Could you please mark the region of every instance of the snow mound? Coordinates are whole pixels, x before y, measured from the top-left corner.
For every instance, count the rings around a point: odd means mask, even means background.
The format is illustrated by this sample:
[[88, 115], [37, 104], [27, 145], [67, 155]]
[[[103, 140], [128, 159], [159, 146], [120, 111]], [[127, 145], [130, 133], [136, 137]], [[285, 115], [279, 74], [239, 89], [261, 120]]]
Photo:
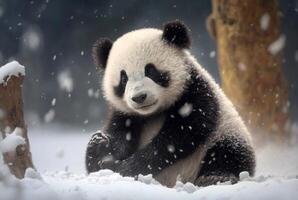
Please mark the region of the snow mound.
[[24, 144], [26, 143], [25, 139], [21, 136], [22, 134], [22, 129], [18, 127], [16, 127], [14, 131], [10, 134], [6, 134], [6, 137], [1, 141], [0, 142], [0, 152], [4, 153], [9, 152], [14, 152], [17, 146], [20, 145]]
[[[277, 199], [296, 199], [298, 194], [298, 159], [297, 154], [298, 150], [297, 143], [287, 147], [283, 146], [269, 145], [257, 150], [257, 165], [256, 176], [252, 178], [248, 176], [247, 171], [240, 174], [241, 181], [233, 186], [229, 182], [206, 187], [199, 187], [189, 183], [184, 183], [177, 181], [176, 185], [172, 188], [168, 188], [161, 185], [150, 175], [145, 176], [139, 175], [137, 180], [131, 177], [124, 177], [109, 170], [103, 170], [89, 175], [85, 175], [84, 157], [83, 153], [94, 129], [87, 130], [88, 135], [81, 130], [74, 128], [59, 126], [52, 127], [48, 125], [44, 127], [37, 127], [30, 129], [29, 138], [31, 142], [31, 147], [34, 163], [40, 174], [32, 169], [27, 169], [24, 180], [19, 180], [10, 175], [7, 166], [3, 165], [0, 159], [0, 200], [30, 200], [41, 199], [50, 200], [54, 199], [61, 200], [87, 200], [104, 199], [108, 200], [117, 199], [143, 200], [150, 199], [167, 199], [171, 200], [180, 199], [187, 200], [196, 199], [203, 199], [208, 200], [217, 199], [234, 200], [238, 199], [249, 200], [268, 199], [272, 200]], [[294, 126], [293, 133], [298, 134], [297, 124]]]
[[16, 61], [12, 61], [12, 62], [6, 64], [1, 67], [0, 68], [0, 84], [7, 83], [8, 80], [13, 76], [19, 77], [20, 76], [25, 76], [25, 67], [21, 65]]
[[196, 199], [224, 199], [228, 200], [239, 199], [294, 199], [298, 194], [297, 185], [298, 187], [298, 181], [297, 177], [289, 177], [285, 178], [273, 177], [252, 178], [246, 179], [234, 185], [226, 184], [216, 185], [205, 187], [197, 187], [190, 183], [184, 184], [178, 181], [174, 188], [168, 188], [163, 186], [158, 183], [150, 176], [143, 176], [136, 181], [130, 177], [123, 177], [109, 170], [103, 170], [89, 175], [81, 174], [74, 174], [69, 172], [63, 171], [47, 173], [43, 174], [42, 179], [30, 170], [30, 176], [26, 176], [23, 180], [18, 180], [14, 178], [7, 179], [5, 183], [0, 181], [0, 191], [6, 191], [1, 194], [2, 199], [8, 200], [17, 199], [23, 200], [46, 199], [76, 199], [90, 200], [103, 199], [107, 200], [118, 199], [129, 199], [134, 200], [145, 199], [168, 199], [172, 200], [179, 199], [187, 200]]

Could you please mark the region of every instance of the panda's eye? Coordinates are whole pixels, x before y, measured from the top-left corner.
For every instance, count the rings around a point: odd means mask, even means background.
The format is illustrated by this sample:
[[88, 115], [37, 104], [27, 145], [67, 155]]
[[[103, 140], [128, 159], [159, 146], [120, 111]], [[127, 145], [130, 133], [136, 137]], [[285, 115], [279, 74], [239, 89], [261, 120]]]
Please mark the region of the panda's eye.
[[128, 81], [128, 77], [125, 71], [123, 70], [121, 70], [120, 75], [120, 80], [118, 86], [115, 86], [114, 89], [115, 95], [119, 97], [123, 97], [123, 95], [125, 91], [126, 85]]
[[125, 71], [123, 70], [121, 70], [120, 76], [121, 80], [121, 84], [125, 86], [127, 84], [128, 78], [128, 77]]
[[164, 87], [168, 87], [170, 79], [169, 73], [167, 72], [162, 72], [158, 70], [157, 69], [154, 64], [150, 63], [145, 66], [145, 76], [146, 76], [151, 79], [158, 84]]

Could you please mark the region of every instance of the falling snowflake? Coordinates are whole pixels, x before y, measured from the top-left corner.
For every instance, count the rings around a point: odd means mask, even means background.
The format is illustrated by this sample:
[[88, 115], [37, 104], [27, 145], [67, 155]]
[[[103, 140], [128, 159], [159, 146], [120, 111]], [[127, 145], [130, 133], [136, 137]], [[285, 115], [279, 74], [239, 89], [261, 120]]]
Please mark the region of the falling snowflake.
[[179, 110], [179, 112], [178, 110], [179, 114], [183, 117], [186, 117], [190, 115], [193, 109], [193, 105], [189, 103], [185, 103]]
[[51, 102], [51, 105], [54, 106], [56, 105], [56, 98], [53, 98]]
[[93, 97], [94, 95], [94, 90], [91, 88], [89, 88], [87, 92], [89, 97]]
[[175, 151], [175, 147], [173, 145], [169, 145], [168, 144], [167, 149], [170, 153], [174, 153]]
[[284, 48], [286, 40], [286, 37], [283, 35], [281, 35], [278, 39], [269, 45], [268, 50], [272, 55], [276, 55], [278, 53]]
[[44, 119], [44, 121], [47, 123], [49, 123], [54, 119], [55, 115], [55, 110], [51, 109], [45, 114]]
[[125, 126], [128, 127], [131, 125], [131, 120], [129, 119], [128, 118], [125, 122]]
[[269, 26], [270, 20], [270, 15], [267, 13], [265, 13], [265, 14], [261, 16], [260, 22], [260, 26], [263, 31], [267, 30]]
[[131, 140], [131, 133], [130, 132], [126, 134], [126, 140], [129, 141]]
[[215, 51], [211, 51], [209, 54], [210, 59], [211, 58], [214, 58], [216, 56], [216, 52]]
[[[38, 50], [41, 45], [42, 40], [40, 31], [39, 30], [39, 29], [33, 27], [29, 27], [24, 33], [22, 37], [24, 47], [25, 47], [32, 50]], [[20, 23], [17, 25], [20, 26], [19, 24], [23, 25]]]
[[73, 79], [72, 79], [70, 71], [66, 70], [61, 72], [58, 75], [58, 82], [61, 90], [65, 90], [67, 92], [72, 92], [73, 88]]

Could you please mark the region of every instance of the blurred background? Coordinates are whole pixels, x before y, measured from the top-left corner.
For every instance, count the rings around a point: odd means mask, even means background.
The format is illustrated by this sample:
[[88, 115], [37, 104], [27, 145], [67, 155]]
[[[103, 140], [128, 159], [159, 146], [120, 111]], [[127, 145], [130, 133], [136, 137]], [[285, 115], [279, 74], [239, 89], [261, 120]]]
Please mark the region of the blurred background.
[[[93, 126], [98, 126], [105, 115], [106, 108], [100, 88], [100, 76], [96, 71], [91, 58], [90, 52], [93, 42], [100, 37], [108, 37], [113, 40], [125, 33], [132, 30], [147, 27], [161, 28], [165, 22], [176, 19], [184, 21], [190, 28], [193, 41], [191, 50], [201, 64], [215, 77], [216, 81], [220, 83], [218, 68], [216, 60], [216, 50], [215, 43], [208, 33], [206, 27], [206, 19], [211, 12], [211, 2], [207, 0], [191, 0], [187, 1], [173, 0], [164, 1], [142, 0], [111, 1], [81, 0], [64, 1], [56, 0], [0, 0], [0, 66], [11, 60], [17, 60], [26, 67], [26, 79], [24, 85], [24, 104], [27, 123], [31, 126], [47, 123], [55, 123], [66, 124], [70, 126], [86, 128]], [[297, 122], [298, 114], [298, 22], [298, 0], [280, 0], [279, 4], [282, 27], [281, 31], [285, 38], [283, 68], [290, 87], [291, 116]]]

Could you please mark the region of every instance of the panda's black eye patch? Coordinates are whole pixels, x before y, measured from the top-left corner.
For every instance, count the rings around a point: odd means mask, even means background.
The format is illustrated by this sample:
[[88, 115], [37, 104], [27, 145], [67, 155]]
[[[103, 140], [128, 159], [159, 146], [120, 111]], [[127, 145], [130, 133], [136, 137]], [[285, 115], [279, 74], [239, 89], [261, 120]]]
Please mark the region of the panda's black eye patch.
[[146, 76], [151, 79], [155, 82], [163, 87], [168, 87], [169, 85], [170, 77], [168, 72], [164, 72], [160, 71], [156, 68], [154, 64], [150, 63], [148, 63], [145, 67], [145, 76]]
[[128, 77], [125, 71], [126, 70], [121, 70], [120, 75], [120, 80], [118, 86], [115, 86], [114, 89], [115, 95], [119, 97], [123, 97], [123, 95], [125, 91], [126, 85], [128, 81]]

